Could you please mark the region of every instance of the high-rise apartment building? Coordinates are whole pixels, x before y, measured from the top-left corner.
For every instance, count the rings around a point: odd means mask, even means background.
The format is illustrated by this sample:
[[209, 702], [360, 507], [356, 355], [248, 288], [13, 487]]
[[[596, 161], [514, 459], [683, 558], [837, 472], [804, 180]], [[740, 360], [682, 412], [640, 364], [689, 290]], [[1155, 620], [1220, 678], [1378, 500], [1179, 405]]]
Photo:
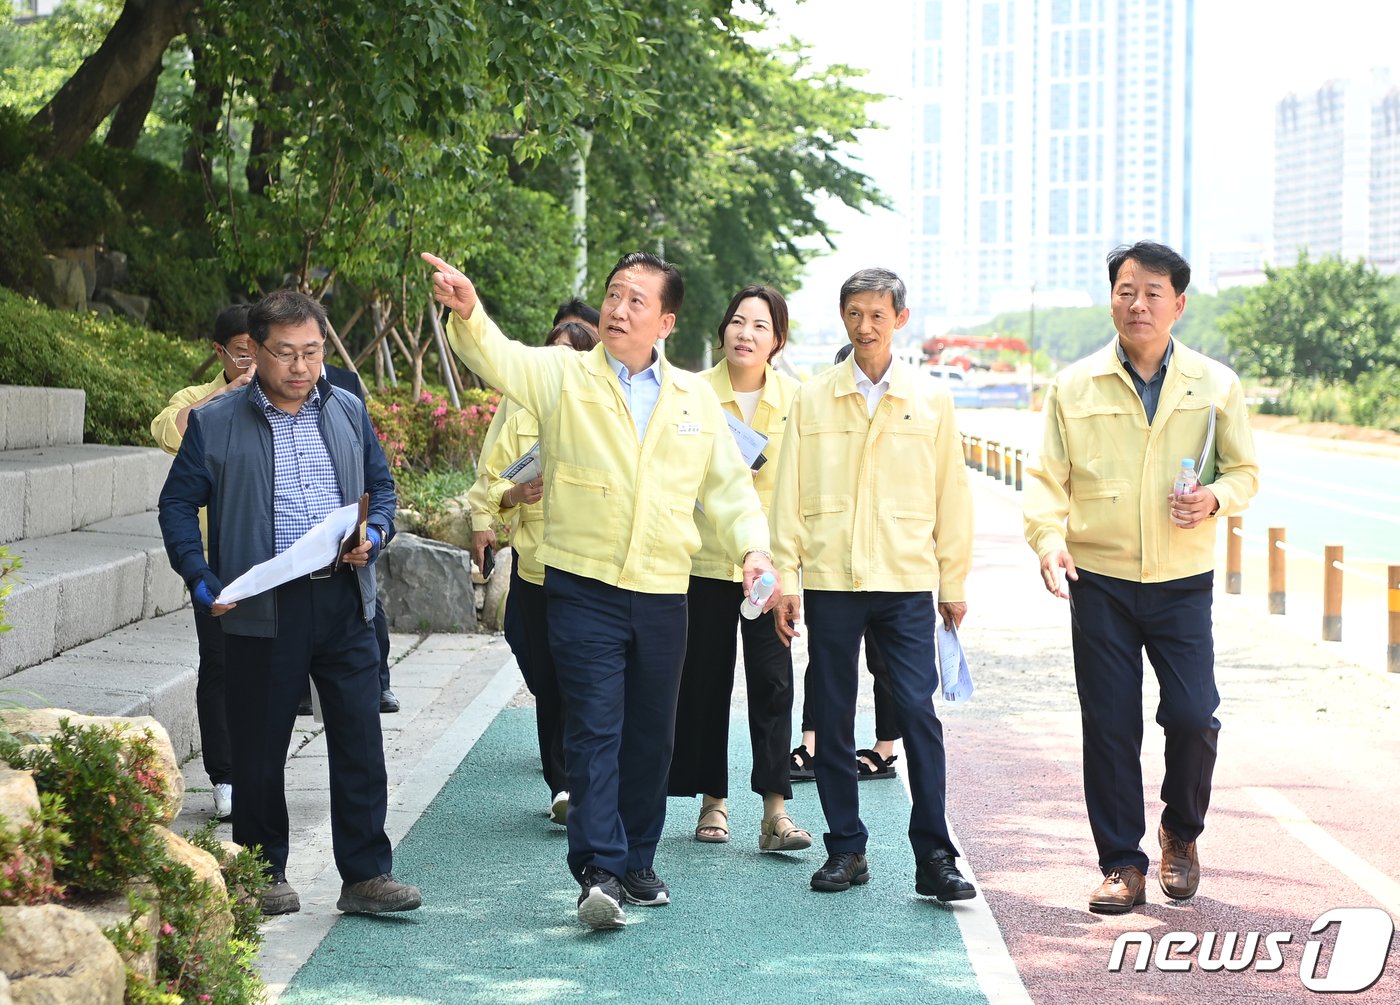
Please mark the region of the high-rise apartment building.
[[1372, 263], [1381, 271], [1390, 274], [1400, 274], [1400, 87], [1385, 88], [1377, 95], [1372, 112], [1370, 255]]
[[1192, 45], [1194, 0], [922, 0], [914, 12], [912, 215], [913, 297], [918, 297], [919, 315], [947, 322], [1027, 305], [1034, 287], [1037, 302], [1107, 300], [1104, 256], [1112, 246], [1141, 239], [1163, 240], [1190, 256], [1192, 249]]
[[1281, 267], [1294, 264], [1300, 251], [1307, 250], [1313, 259], [1334, 254], [1350, 259], [1367, 256], [1369, 244], [1370, 162], [1371, 114], [1364, 87], [1345, 79], [1328, 81], [1311, 93], [1286, 95], [1276, 106], [1273, 262]]

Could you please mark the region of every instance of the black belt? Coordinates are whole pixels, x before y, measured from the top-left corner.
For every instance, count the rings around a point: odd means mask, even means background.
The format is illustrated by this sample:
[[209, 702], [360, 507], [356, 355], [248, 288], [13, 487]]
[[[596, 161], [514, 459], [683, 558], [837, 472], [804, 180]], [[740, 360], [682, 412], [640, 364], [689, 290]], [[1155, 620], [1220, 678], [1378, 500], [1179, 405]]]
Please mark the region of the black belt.
[[319, 580], [328, 579], [338, 571], [334, 565], [329, 565], [320, 569], [314, 571], [308, 574], [308, 578], [312, 580]]

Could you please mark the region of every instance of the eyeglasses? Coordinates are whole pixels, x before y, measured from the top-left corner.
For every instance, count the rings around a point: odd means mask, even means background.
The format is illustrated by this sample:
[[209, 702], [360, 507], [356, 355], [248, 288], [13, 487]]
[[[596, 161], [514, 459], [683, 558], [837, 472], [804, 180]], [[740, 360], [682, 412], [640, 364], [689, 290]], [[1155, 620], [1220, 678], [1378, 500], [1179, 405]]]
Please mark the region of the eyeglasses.
[[248, 355], [233, 356], [223, 345], [218, 347], [235, 367], [241, 370], [249, 368], [253, 364], [254, 360], [252, 356]]
[[276, 352], [260, 344], [259, 348], [266, 352], [282, 365], [289, 366], [295, 361], [299, 359], [309, 364], [319, 363], [324, 358], [325, 352], [324, 345], [300, 352]]

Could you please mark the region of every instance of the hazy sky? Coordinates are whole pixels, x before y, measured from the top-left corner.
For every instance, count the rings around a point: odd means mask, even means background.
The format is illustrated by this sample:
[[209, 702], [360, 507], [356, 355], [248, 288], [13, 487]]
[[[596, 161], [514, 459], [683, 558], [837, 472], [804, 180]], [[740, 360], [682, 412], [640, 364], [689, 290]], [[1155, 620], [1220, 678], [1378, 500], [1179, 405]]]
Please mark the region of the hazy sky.
[[[1199, 236], [1203, 246], [1269, 240], [1272, 190], [1274, 104], [1289, 91], [1309, 91], [1331, 78], [1368, 76], [1373, 66], [1390, 66], [1393, 84], [1400, 86], [1400, 3], [1395, 0], [1196, 0], [1196, 67]], [[776, 0], [781, 35], [793, 34], [810, 43], [815, 60], [826, 63], [840, 62], [868, 69], [864, 87], [895, 96], [876, 109], [876, 116], [892, 128], [866, 137], [861, 150], [865, 166], [892, 198], [903, 203], [908, 191], [908, 109], [904, 99], [909, 89], [911, 0], [868, 0], [857, 6], [846, 0]], [[814, 321], [816, 311], [835, 319], [834, 295], [841, 279], [862, 265], [884, 264], [897, 269], [907, 267], [907, 221], [903, 213], [863, 216], [832, 206], [826, 216], [842, 231], [839, 251], [811, 267], [807, 284], [792, 295], [794, 319]], [[855, 8], [866, 16], [859, 23], [850, 13]]]

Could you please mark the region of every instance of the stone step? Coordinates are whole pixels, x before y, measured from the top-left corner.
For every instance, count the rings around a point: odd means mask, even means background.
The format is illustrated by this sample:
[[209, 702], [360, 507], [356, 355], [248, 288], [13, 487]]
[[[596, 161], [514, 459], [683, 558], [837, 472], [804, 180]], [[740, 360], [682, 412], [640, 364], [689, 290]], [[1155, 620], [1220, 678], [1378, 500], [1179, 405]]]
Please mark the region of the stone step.
[[144, 512], [155, 507], [172, 459], [157, 448], [79, 444], [0, 451], [0, 544], [67, 533], [101, 521]]
[[6, 619], [13, 629], [0, 635], [0, 678], [6, 679], [14, 673], [142, 619], [155, 617], [182, 608], [187, 602], [184, 584], [169, 567], [154, 510], [100, 521], [81, 530], [13, 542], [7, 547], [24, 561], [6, 605]]
[[[182, 759], [199, 748], [195, 695], [198, 653], [192, 610], [187, 608], [123, 627], [6, 678], [1, 685], [7, 701], [24, 706], [65, 708], [85, 714], [122, 716], [149, 715], [159, 720], [169, 734], [177, 756]], [[4, 640], [22, 630], [18, 627], [0, 638]]]
[[22, 386], [0, 384], [0, 451], [82, 443], [85, 405], [85, 392], [81, 390]]

